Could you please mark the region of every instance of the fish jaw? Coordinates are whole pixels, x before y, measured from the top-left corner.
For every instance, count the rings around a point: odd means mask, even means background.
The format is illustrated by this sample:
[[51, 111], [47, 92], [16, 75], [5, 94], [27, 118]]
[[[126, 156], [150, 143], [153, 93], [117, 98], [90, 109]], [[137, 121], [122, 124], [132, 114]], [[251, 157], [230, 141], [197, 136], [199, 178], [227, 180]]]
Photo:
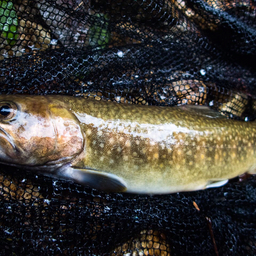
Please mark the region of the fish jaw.
[[5, 163], [5, 162], [9, 163], [13, 162], [13, 159], [17, 158], [19, 153], [19, 151], [15, 144], [15, 143], [12, 138], [5, 130], [0, 127], [0, 161]]

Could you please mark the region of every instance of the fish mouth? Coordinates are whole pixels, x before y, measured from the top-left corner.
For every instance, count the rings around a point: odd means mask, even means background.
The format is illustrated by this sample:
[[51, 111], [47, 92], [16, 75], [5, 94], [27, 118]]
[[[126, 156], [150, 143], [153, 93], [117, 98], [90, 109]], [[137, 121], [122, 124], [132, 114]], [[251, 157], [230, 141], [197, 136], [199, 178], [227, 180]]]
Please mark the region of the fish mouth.
[[[14, 161], [13, 157], [20, 151], [15, 144], [13, 139], [8, 132], [7, 132], [2, 128], [0, 126], [0, 159], [6, 161]], [[10, 156], [11, 150], [14, 155], [12, 153]]]

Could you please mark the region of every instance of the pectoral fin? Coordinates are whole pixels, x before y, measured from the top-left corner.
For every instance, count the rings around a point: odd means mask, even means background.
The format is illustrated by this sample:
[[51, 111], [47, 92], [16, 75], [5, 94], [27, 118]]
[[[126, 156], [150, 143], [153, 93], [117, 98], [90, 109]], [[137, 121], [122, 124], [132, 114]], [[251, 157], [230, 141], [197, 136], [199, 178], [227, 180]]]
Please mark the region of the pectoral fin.
[[221, 180], [219, 181], [209, 181], [206, 187], [207, 188], [214, 188], [223, 186], [227, 183], [228, 183], [229, 180]]
[[83, 185], [87, 185], [93, 188], [107, 192], [124, 192], [128, 189], [127, 188], [124, 181], [116, 175], [99, 171], [88, 169], [78, 169], [70, 167], [65, 167], [67, 168], [62, 169], [58, 174], [63, 177], [69, 179], [70, 179], [78, 183]]

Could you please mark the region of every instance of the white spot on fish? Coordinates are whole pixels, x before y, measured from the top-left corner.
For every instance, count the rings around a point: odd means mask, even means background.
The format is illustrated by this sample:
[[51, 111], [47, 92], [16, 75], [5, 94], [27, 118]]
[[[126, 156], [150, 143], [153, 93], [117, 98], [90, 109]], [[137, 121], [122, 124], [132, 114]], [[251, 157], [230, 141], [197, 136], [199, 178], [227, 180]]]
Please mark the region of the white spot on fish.
[[127, 140], [125, 144], [126, 147], [131, 147], [131, 143], [130, 140]]
[[153, 141], [150, 141], [150, 145], [153, 146], [157, 144]]
[[129, 157], [126, 155], [124, 155], [123, 158], [125, 161], [128, 161]]
[[113, 137], [112, 136], [109, 140], [110, 145], [111, 144], [114, 144], [115, 141]]
[[159, 154], [157, 153], [156, 152], [153, 156], [154, 159], [158, 159], [159, 158]]
[[192, 151], [190, 149], [187, 153], [188, 156], [191, 156], [192, 155]]

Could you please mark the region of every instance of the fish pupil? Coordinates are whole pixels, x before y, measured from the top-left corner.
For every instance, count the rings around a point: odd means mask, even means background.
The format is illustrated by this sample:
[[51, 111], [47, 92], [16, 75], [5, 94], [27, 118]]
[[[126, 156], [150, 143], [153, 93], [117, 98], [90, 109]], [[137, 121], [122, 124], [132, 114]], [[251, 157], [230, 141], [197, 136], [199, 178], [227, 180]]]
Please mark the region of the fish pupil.
[[4, 105], [0, 107], [0, 115], [4, 116], [5, 117], [9, 115], [10, 115], [11, 111], [12, 112], [10, 107], [8, 105]]

